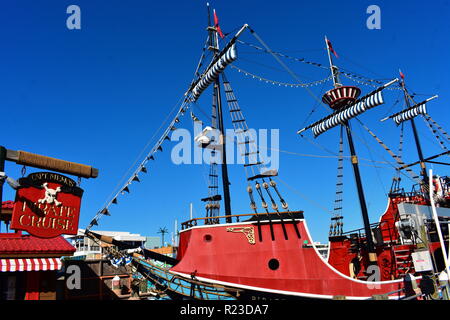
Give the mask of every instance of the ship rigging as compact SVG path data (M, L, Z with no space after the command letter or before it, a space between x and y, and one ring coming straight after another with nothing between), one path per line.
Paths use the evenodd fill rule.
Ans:
M365 299L384 294L397 300L408 294L404 284L405 275L441 272L443 263L438 254L445 250L434 234L436 230L448 228L450 201L450 179L446 177L431 177L434 184L434 196L430 198L426 163L449 164L435 160L450 153L446 146L450 136L428 115L425 104L438 97L434 96L417 103L406 87L403 72L399 78L384 81L371 79L337 67L332 58L337 55L329 39L325 38L329 66L273 51L249 25L245 24L234 34L224 34L220 28L217 14L208 7L208 36L192 80L173 119L155 144L126 182L96 215L86 229L86 234L96 240L116 245L120 250L110 253L116 257L131 256L138 272L142 273L161 290L171 295L203 299L247 298L256 296L294 298L316 298L329 299L343 295L350 299ZM278 171L267 169L235 93L225 72L229 68L264 82L280 86L305 89L313 99L331 113L298 131L298 135L306 139L307 131L311 131L316 138L335 127L340 127L335 205L329 232L330 249L327 261L321 257L314 245L302 210L292 210L277 183ZM182 223L177 257L173 259L143 249L131 251L118 242L99 235L91 230L103 216L110 215L110 207L118 203L118 197L129 191L129 185L140 181L139 174L147 172L149 164L162 149L163 144L189 109L192 122L199 122L197 101L212 86L211 112L206 128L195 139L201 148L210 150L213 160L210 164L207 196L201 199L205 204L205 217L192 219ZM388 198L388 207L378 223L372 223L369 218L360 164L351 123L357 121L395 160L395 174ZM383 119L391 119L401 128L400 155L396 154L357 117L385 103L383 90L398 90L403 93L406 108ZM246 188L252 213L233 213L231 207L231 195L225 144L235 142L225 135L223 96L227 105L246 177ZM247 46L270 55L296 82L292 83L272 80L249 72L233 64L238 60L238 45ZM343 188L344 141L346 139L364 228L344 233L342 201ZM415 122L417 116L422 116L443 150L440 154L425 157ZM332 74L324 78L305 83L281 60L286 59L328 70ZM404 124L410 122L419 161L407 164L401 158ZM416 270L415 257L429 254L432 264L432 269ZM319 99L311 90L311 85L326 84L331 79L334 86ZM400 184L402 171L406 171L417 183L409 193ZM343 85L341 77L375 88L361 97L362 90L356 86ZM440 207L442 226L432 221L429 213L435 202ZM260 45L251 44L239 39L247 30ZM420 166L420 177L411 169L415 164ZM219 40L228 39L221 49ZM165 262L164 268L154 261ZM211 55L211 61L207 62L208 51ZM374 271L378 272L374 282Z

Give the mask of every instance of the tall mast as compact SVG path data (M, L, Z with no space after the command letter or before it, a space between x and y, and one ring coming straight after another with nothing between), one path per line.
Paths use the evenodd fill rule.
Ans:
M217 110L217 114L218 128L220 133L220 137L219 142L221 145L221 172L223 188L224 201L225 215L227 216L226 221L228 223L232 222L231 219L231 202L229 186L230 184L228 176L228 172L226 158L226 143L224 125L223 120L222 103L221 94L220 77L217 77L213 89L215 93ZM207 3L208 11L208 29L210 37L210 44L209 49L214 51L214 59L219 53L219 45L218 32L216 28L211 23L211 17L209 3Z
M372 234L364 192L358 163L358 159L353 141L351 130L348 121L345 121L344 126L345 126L347 138L351 155L351 161L354 173L355 180L357 188L358 195L364 226L366 237L367 244L367 248L369 255L369 261L374 264L377 260L374 242L372 236ZM330 68L333 78L334 87L335 89L342 86L339 79L339 72L337 67L333 63L328 39L325 36L325 41L327 49L330 66Z
M424 184L426 184L428 180L428 177L425 163L421 146L417 129L415 124L414 119L410 119L412 129L416 146L421 168L421 175L423 179ZM411 107L409 95L405 86L404 78L403 80L402 78L401 85L403 90L406 107L409 108Z

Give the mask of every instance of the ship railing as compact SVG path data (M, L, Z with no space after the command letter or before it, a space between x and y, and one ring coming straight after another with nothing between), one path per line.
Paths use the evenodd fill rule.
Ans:
M182 230L196 226L202 223L202 221L204 225L212 225L221 223L221 219L231 219L231 223L236 222L240 222L241 219L245 217L251 218L256 217L256 221L272 220L278 216L285 215L290 215L294 214L303 213L303 211L286 211L284 212L254 213L244 214L226 215L220 216L206 217L194 218L181 223Z
M391 192L389 195L389 196L394 197L407 197L411 198L416 197L422 197L424 196L422 191L418 190L416 190L416 185L413 185L412 188L413 189L409 192L404 191L404 188L401 188L401 192Z
M402 288L400 289L383 294L375 295L370 298L366 299L369 300L388 300L389 296L393 295L397 293L403 293L406 289ZM407 301L415 299L420 297L424 297L429 295L421 292L417 293L417 294L409 296L399 298L399 300L403 300ZM446 285L440 285L436 287L438 293L443 290L448 286ZM444 300L445 298L443 297L439 300Z
M395 229L385 225L389 225L387 221L380 221L382 222L378 222L370 224L370 229L380 228L380 231L388 231L390 243L394 242L392 235L393 237L393 230ZM342 235L345 236L355 234L357 234L358 238L365 238L366 234L365 233L365 229L363 228L353 230L344 232Z
M359 239L360 238L364 238L365 236L364 228L358 228L360 229L350 230L352 231L347 231L341 235L347 235L356 234L354 233L358 234ZM379 225L378 221L377 223L374 223L370 224L370 227L371 229L378 226Z

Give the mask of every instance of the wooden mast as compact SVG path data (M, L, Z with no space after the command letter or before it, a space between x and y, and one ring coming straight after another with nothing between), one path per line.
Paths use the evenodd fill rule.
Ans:
M226 159L226 142L224 126L223 120L222 103L221 96L220 77L217 77L216 82L215 80L213 91L214 89L215 94L217 110L217 116L218 128L220 132L220 137L219 142L221 146L221 174L222 180L226 221L228 223L232 222L231 217L231 202L229 186L230 184L228 176L228 171ZM211 17L209 3L207 3L208 11L208 30L210 34L210 49L214 51L214 58L216 58L219 53L219 47L218 32L215 26L211 26Z
M426 185L428 180L428 177L424 158L419 137L416 126L414 120L415 119L410 119L412 129L415 142L418 155L420 163L421 171L421 175L423 179L424 185ZM403 90L406 107L409 108L411 107L409 95L406 89L405 84L404 78L402 77L401 85Z
M349 123L347 120L344 124L350 151L351 155L351 161L354 173L355 180L357 188L358 195L364 227L366 235L367 247L369 259L370 263L377 263L377 258L370 223L361 177L359 169L358 160ZM337 88L341 86L338 69L333 63L330 48L329 41L325 35L325 41L327 49L331 72L333 77L334 88Z

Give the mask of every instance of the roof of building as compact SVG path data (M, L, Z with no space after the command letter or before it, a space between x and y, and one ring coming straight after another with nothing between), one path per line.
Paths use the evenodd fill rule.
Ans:
M2 204L2 209L13 209L14 207L14 203L16 202L9 200L7 201L3 201Z
M35 237L30 235L24 235L20 233L0 233L0 255L11 254L41 254L70 255L75 252L75 248L61 236L47 239Z
M166 247L157 248L153 249L150 249L150 251L156 252L162 254L170 254L174 253L174 248L172 246L168 246Z
M98 234L112 237L116 240L121 241L137 241L142 242L146 241L146 237L142 236L139 234L134 234L129 232L121 231L105 231L95 230L91 232L93 232ZM84 236L84 229L79 229L78 232L78 236ZM71 236L66 236L66 238L69 238L73 236Z

